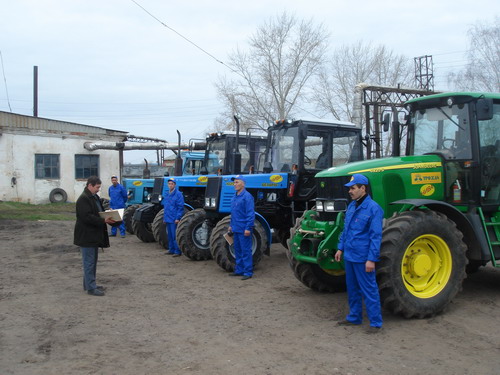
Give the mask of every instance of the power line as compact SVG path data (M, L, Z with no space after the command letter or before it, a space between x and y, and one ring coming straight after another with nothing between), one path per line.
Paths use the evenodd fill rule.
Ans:
M134 0L130 0L134 3L154 19L164 26L170 30L175 33L186 41L191 44L204 53L213 59L217 62L224 65L230 69L232 69L228 66L222 61L218 59L213 55L208 52L204 49L186 37L171 27L166 24L155 16Z
M4 78L6 94L7 98L8 105L10 110L10 112L12 112L12 108L11 107L10 102L7 85L6 77L4 69L3 57L1 51L0 52L0 59L2 66L3 78Z
M137 2L134 0L130 0L135 4L154 19L168 29L175 33L182 38L213 59L227 68L232 72L244 79L245 81L249 82L248 78L239 72L235 70L221 60L217 58L195 43L177 31L173 28L169 26L159 19ZM296 104L294 104L296 107L301 110L316 118L320 118L316 114L312 113L305 109L300 107ZM264 91L269 91L257 85L254 86ZM289 101L285 99L288 104L293 104Z

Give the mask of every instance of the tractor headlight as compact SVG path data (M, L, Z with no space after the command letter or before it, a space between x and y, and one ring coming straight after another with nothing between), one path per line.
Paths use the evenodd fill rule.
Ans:
M335 202L333 201L328 201L325 203L324 210L326 212L334 212L335 210Z
M318 212L322 212L324 210L323 203L322 201L316 201L316 209Z
M207 198L206 196L205 201L205 207L210 207L210 198Z
M213 208L217 207L216 206L217 201L216 198L211 198L210 202L210 206Z

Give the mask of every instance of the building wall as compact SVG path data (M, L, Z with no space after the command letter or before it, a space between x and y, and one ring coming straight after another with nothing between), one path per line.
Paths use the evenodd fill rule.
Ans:
M99 155L99 176L103 182L101 197L108 197L107 193L111 175L120 175L120 163L119 152L114 150L105 150L89 151L84 148L84 143L98 140L119 141L123 139L124 132L106 131L106 129L77 124L67 123L12 114L1 113L0 120L0 201L14 201L35 204L41 204L50 203L49 196L51 191L56 188L62 188L67 194L69 202L75 202L84 189L86 179L75 179L75 155L80 154ZM60 172L60 179L43 179L35 178L35 154L59 154ZM23 125L28 122L28 126Z

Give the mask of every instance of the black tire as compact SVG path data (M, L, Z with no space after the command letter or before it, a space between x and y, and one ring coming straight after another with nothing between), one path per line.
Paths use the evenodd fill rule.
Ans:
M152 230L152 223L147 223L136 220L132 220L132 227L135 234L140 240L147 243L151 242L155 242L155 239Z
M469 260L469 262L466 267L466 273L468 274L472 274L478 272L480 267L484 266L485 264L483 261L479 260Z
M125 209L123 216L123 220L125 223L126 231L131 234L135 234L132 225L132 219L134 214L136 210L141 205L131 205Z
M292 248L292 241L304 218L306 211L301 218L296 219L296 223L290 230L290 236L288 240L288 245L286 248L286 252L290 266L293 271L296 278L306 286L314 290L321 292L328 292L332 293L337 292L344 292L346 289L345 273L342 272L330 273L316 264L299 262L293 256L290 249Z
M235 262L233 245L229 246L223 235L227 233L230 221L230 216L226 216L220 221L217 224L213 230L210 239L210 248L212 256L218 265L223 269L230 272L233 272L235 267ZM267 245L267 234L262 225L255 219L252 243L253 263L254 270L260 261Z
M398 214L387 220L383 230L380 261L377 267L377 278L383 307L396 314L400 314L407 318L425 318L433 316L441 312L462 288L462 283L466 276L465 270L467 263L466 252L467 248L462 239L464 235L457 228L454 222L450 220L443 214L429 210L424 211L416 210Z
M52 203L63 203L67 202L67 198L68 198L67 194L64 189L58 188L54 188L49 194L49 201Z
M202 209L196 209L185 214L178 224L176 234L176 238L181 252L191 260L208 260L213 258L210 250L210 236L213 228L206 219L206 212Z
M163 220L164 213L164 209L161 209L157 214L154 219L152 225L152 230L155 241L159 243L164 249L169 249L168 243L167 228L166 224Z

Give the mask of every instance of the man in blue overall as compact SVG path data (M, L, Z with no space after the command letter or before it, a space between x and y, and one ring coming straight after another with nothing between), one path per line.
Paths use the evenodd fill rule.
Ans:
M368 180L364 175L354 174L349 183L345 184L353 201L349 205L346 213L344 229L339 239L338 250L335 255L335 261L340 262L343 256L346 275L348 301L350 310L345 320L337 322L340 326L361 325L363 317L362 299L364 299L367 314L370 324L367 333L374 333L379 332L383 324L379 292L376 280L375 264L379 259L382 234L383 210L367 193Z
M122 185L118 183L118 179L117 176L112 176L111 179L112 185L109 187L108 192L110 200L110 209L116 209L125 208L127 200L127 191ZM120 234L123 239L126 233L125 227L125 223L123 220L119 226L120 230ZM116 236L117 232L116 226L111 227L111 236Z
M232 199L231 204L231 216L229 232L234 234L234 241L233 243L235 255L235 267L234 272L229 276L242 276L241 280L249 280L253 275L252 235L253 231L255 216L253 196L245 189L245 180L242 175L238 175L232 178L234 182L235 194Z
M163 194L162 204L164 207L164 222L166 223L169 248L167 254L171 254L175 257L181 256L181 252L176 240L176 231L177 225L184 213L184 199L183 195L176 187L176 182L174 178L170 178L168 181L168 190Z

